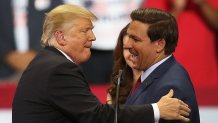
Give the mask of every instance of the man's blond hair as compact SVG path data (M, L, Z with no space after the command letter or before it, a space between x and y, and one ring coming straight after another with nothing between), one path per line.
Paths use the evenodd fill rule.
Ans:
M41 39L41 44L43 47L51 45L53 45L53 42L50 41L51 38L53 38L53 34L58 30L62 30L64 28L64 24L69 23L74 19L77 18L86 18L92 20L92 21L97 20L97 17L91 12L85 8L75 5L71 5L63 4L65 5L60 5L55 8L48 13L46 15L43 27L43 33Z

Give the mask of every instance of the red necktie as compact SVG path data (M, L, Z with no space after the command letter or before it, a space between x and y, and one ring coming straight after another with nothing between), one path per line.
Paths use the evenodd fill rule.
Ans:
M140 85L141 83L141 76L140 76L135 85L131 92L131 95L135 92Z

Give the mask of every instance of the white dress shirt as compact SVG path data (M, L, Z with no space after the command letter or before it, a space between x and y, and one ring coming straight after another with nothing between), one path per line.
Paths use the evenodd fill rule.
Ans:
M68 55L61 50L57 48L56 49L58 50L69 60L74 63L75 63Z

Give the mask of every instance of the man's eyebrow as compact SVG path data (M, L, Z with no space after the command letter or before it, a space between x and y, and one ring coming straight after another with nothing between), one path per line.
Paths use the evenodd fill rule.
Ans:
M90 30L94 29L94 26L90 26L92 27L84 27L83 30Z
M87 27L87 29L94 29L95 26L90 26L92 27Z
M137 40L141 40L142 39L137 36L130 34L128 34L129 37Z

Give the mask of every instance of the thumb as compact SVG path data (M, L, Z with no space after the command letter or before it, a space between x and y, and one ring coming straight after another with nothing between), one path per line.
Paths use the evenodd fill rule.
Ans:
M171 98L172 97L173 97L174 92L173 89L170 89L170 90L167 95L164 96Z

